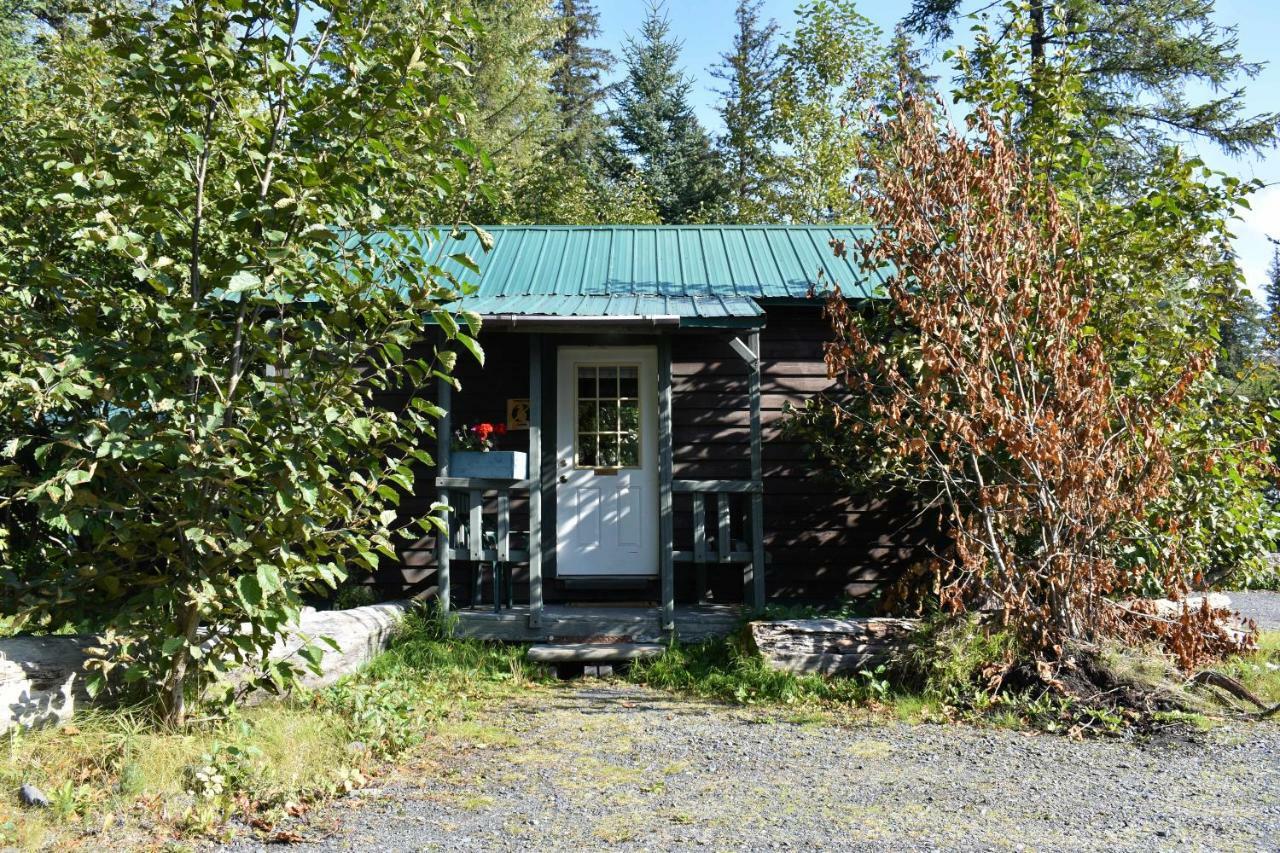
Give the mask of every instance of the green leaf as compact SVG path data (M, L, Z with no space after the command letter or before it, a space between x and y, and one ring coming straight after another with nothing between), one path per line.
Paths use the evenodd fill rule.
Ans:
M233 275L229 278L227 289L228 293L236 293L249 291L257 289L262 283L260 278L252 272L245 270L241 270Z
M471 335L474 336L478 335L482 327L482 319L481 315L473 311L467 310L462 310L459 314L467 326Z
M260 588L265 592L273 592L281 589L281 581L277 567L271 564L263 563L257 567L257 577Z
M449 311L441 309L431 313L434 319L444 332L446 338L453 338L458 332L459 327L455 318Z
M477 340L467 335L459 333L455 338L463 347L467 349L482 367L485 363L485 355L481 346Z
M260 607L263 600L263 587L256 575L246 574L237 579L237 589L240 598L247 610L252 611Z

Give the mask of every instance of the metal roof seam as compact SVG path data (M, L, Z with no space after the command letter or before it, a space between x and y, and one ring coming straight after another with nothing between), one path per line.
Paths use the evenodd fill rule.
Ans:
M519 237L519 241L513 251L514 255L518 257L529 232L525 230L521 230ZM512 264L508 267L507 274L499 288L499 292L504 292L507 283L514 274L516 265ZM490 257L495 259L499 250L498 246L498 242L495 238ZM477 289L477 295L484 286L483 272L480 278L480 283Z
M802 274L805 278L806 290L813 287L813 282L809 281L807 272L805 270L805 263L796 244L794 237L794 232L789 230L785 232L787 241L795 257Z

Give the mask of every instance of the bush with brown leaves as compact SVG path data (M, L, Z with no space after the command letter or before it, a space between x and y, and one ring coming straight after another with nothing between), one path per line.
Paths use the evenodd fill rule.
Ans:
M996 608L1022 645L1042 661L1056 661L1067 646L1113 638L1161 637L1187 668L1240 645L1215 627L1210 611L1190 611L1177 630L1115 599L1153 582L1176 598L1188 591L1180 555L1170 546L1157 567L1136 567L1118 558L1122 545L1157 501L1168 495L1176 464L1165 441L1174 413L1199 377L1211 366L1214 350L1208 345L1191 356L1156 398L1134 396L1115 382L1102 343L1088 326L1096 284L1081 233L1050 184L984 114L973 119L967 133L939 125L933 103L913 95L889 118L872 120L873 154L857 190L878 231L860 247L835 244L836 253L858 252L863 263L886 274L887 304L870 314L835 292L826 306L836 336L825 354L830 372L853 390L858 406L836 404L835 421L890 458L899 482L937 498L952 547L940 565L942 604L949 609Z

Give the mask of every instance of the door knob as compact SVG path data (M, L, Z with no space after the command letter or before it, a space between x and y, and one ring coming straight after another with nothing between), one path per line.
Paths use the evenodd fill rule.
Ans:
M558 479L560 483L567 483L568 479L567 475L566 475L561 474Z

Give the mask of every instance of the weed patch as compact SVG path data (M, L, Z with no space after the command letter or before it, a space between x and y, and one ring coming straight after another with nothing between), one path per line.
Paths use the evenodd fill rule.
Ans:
M1214 668L1236 679L1257 697L1269 705L1280 703L1280 631L1259 633L1256 649L1250 653L1229 658L1220 665Z
M298 814L331 797L362 786L385 765L435 733L446 732L481 746L509 746L511 736L467 720L471 706L548 682L548 673L525 663L521 649L449 638L446 624L424 614L409 615L392 647L357 675L325 689L251 707L179 731L165 730L149 715L129 709L87 711L77 715L73 725L27 731L13 730L4 737L5 754L0 769L0 786L13 792L23 781L38 785L50 799L51 809L22 810L11 797L0 801L0 845L25 849L70 846L103 830L144 845L169 837L204 836L220 840L230 838L229 819L237 816L271 841L273 825L286 814Z

